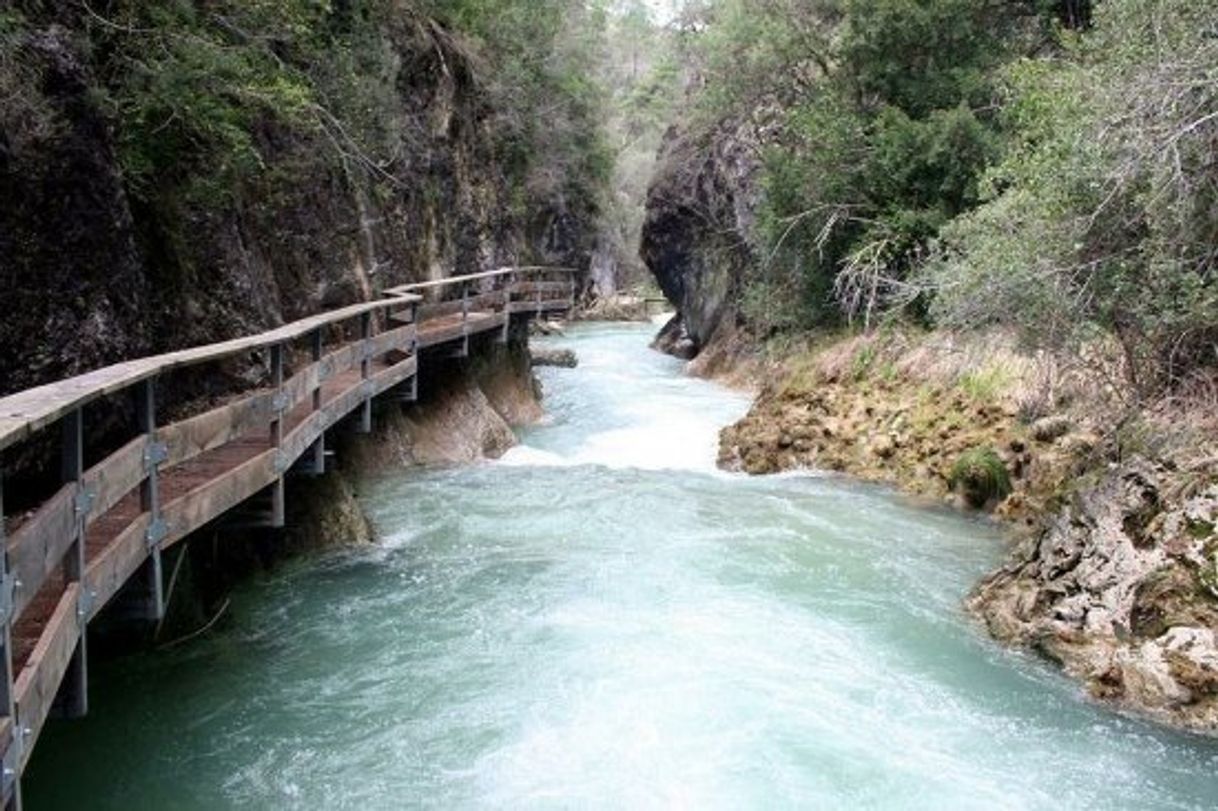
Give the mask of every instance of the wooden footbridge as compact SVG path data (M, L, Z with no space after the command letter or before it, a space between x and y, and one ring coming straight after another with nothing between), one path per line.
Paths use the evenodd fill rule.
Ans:
M268 525L284 525L285 475L323 473L327 430L351 415L362 432L371 431L373 400L381 396L407 402L416 399L420 354L430 349L451 356L465 356L475 335L506 343L512 320L571 309L575 284L570 269L513 268L388 289L385 299L346 307L253 336L119 364L0 399L0 451L22 442L27 448L55 447L39 436L59 432L62 486L38 507L6 522L0 497L0 747L3 765L0 799L6 809L21 807L20 777L47 718L53 713L76 717L87 711L87 626L119 592L149 620L163 616L161 557L165 550L217 518L255 502L265 502ZM157 422L156 381L185 369L255 355L269 368L269 384L163 425ZM104 398L133 398L136 416L128 443L86 467L84 408Z

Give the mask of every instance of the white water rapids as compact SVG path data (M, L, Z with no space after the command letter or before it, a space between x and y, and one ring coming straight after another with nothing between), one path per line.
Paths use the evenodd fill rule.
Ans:
M633 808L1108 809L1208 808L1218 802L1218 745L1118 717L1087 702L1078 689L1043 663L998 649L961 613L960 600L983 573L1001 560L1006 544L990 524L943 510L921 508L884 489L809 474L752 479L715 470L716 433L748 407L741 395L680 375L678 362L649 351L645 326L583 326L555 342L579 353L580 368L543 370L549 417L501 461L455 470L409 471L367 484L363 498L385 540L380 546L297 563L241 589L229 628L188 647L117 661L92 673L94 701L87 720L55 726L40 745L27 791L28 808L159 809Z

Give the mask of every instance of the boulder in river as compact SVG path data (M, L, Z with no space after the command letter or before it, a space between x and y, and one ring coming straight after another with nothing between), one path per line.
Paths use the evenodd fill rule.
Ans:
M575 368L578 364L578 359L573 350L565 349L538 347L530 347L531 361L534 367L544 366L568 368Z

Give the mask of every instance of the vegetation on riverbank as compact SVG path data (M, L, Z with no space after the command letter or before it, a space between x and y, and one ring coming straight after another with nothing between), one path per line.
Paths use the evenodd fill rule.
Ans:
M684 111L682 138L733 155L729 142L746 146L736 164L707 171L697 159L674 149L652 201L657 227L649 251L663 280L672 225L664 223L685 176L698 175L703 198L683 194L679 203L727 234L713 251L687 248L683 264L697 268L668 289L707 288L703 298L726 297L734 306L714 313L715 321L733 321L759 340L851 325L867 330L895 320L928 328L1010 329L1027 352L1048 351L1111 376L1129 401L1141 405L1213 377L1218 365L1218 229L1212 210L1218 197L1218 169L1211 158L1218 131L1218 86L1211 67L1218 59L1218 12L1209 4L1152 1L979 3L956 0L793 0L759 3L719 0L692 5L685 17L698 84ZM709 330L695 322L696 339L706 344Z

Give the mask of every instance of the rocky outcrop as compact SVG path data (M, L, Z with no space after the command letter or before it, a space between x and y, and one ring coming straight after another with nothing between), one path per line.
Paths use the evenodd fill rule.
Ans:
M665 139L656 173L648 193L640 254L668 300L678 309L678 321L666 328L666 335L681 337L662 340L659 347L676 349L678 354L694 354L710 344L720 329L735 326L741 275L756 262L755 214L758 203L759 145L754 122L725 122L709 133L690 134L671 129Z
M916 495L968 506L969 493L957 480L957 467L972 454L990 454L1010 478L1011 492L991 506L1000 517L1027 525L1035 524L1054 504L1064 486L1084 464L1099 439L1087 429L1066 424L1069 432L1036 438L1033 427L1021 422L1017 404L1000 393L977 392L960 383L976 376L954 368L941 373L935 369L941 360L969 353L949 341L895 339L892 348L877 339L848 339L795 362L765 385L746 417L721 431L719 461L722 467L758 475L805 468L835 471L871 481L888 482Z
M1218 521L1218 486L1137 457L1105 473L1098 482L1080 490L1043 533L1024 542L1011 563L985 580L968 601L969 608L984 620L993 636L1007 643L1033 648L1060 662L1069 673L1084 681L1096 697L1183 728L1218 733Z
M145 353L152 346L150 326L143 313L150 305L149 284L130 205L115 154L113 133L92 92L97 85L66 28L54 25L30 35L21 55L25 69L9 79L25 86L9 90L0 85L0 95L26 100L26 106L9 111L10 100L0 105L0 288L3 292L5 312L0 325L0 395L43 382L59 374L95 367L116 359ZM49 122L40 127L33 124L38 119Z
M350 436L339 449L339 467L352 478L417 465L444 465L463 464L500 456L517 443L514 428L536 423L543 416L540 387L532 373L522 328L507 346L489 344L477 350L469 360L442 360L426 363L420 380L419 402L404 407L387 402L376 416L377 430L373 436Z

